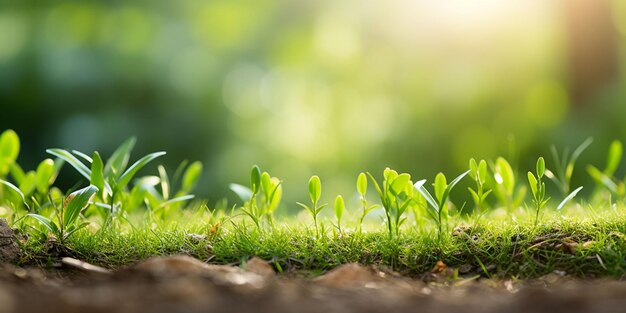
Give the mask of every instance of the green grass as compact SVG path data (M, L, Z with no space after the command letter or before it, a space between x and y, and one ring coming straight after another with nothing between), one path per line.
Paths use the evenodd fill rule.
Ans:
M317 237L312 223L305 224L296 220L283 221L273 228L258 228L242 216L221 223L218 228L195 215L182 217L175 222L148 223L133 226L118 224L116 231L94 232L84 229L69 238L64 253L92 263L112 268L130 264L157 255L188 254L210 263L229 264L244 262L252 256L258 256L270 262L280 272L300 271L318 273L348 262L356 262L387 267L411 276L418 276L431 271L438 259L455 268L469 265L473 269L465 276L480 275L490 277L534 278L559 270L577 277L595 277L602 276L619 277L626 273L626 214L621 210L595 214L585 214L575 217L562 217L553 213L539 226L535 227L531 217L534 211L518 216L521 221L514 222L509 218L500 219L496 218L483 219L477 227L461 226L450 230L440 239L435 225L422 230L407 224L398 237L390 238L382 225L370 225L379 230L367 232L352 231L359 225L347 223L343 234L327 229L324 235ZM50 245L46 241L30 240L23 245L26 252L23 263L44 264L55 261L49 250ZM190 234L206 236L202 239L194 239ZM460 219L450 225L463 224ZM327 219L323 223L327 226L331 220Z
M432 183L388 168L383 171L383 176L361 173L356 180L354 198L328 193L337 199L332 209L322 210L322 182L315 174L309 181L309 198L299 216L280 217L278 211L296 203L281 203L283 192L282 181L256 166L251 167L249 186L230 184L241 200L231 207L225 203L211 210L191 193L198 181L202 168L201 162L182 162L175 171L168 173L163 166L157 166L158 175L139 176L139 169L166 153L157 152L146 155L131 163L135 140L131 138L122 144L105 162L97 151L88 154L73 150L53 149L46 150L57 159L43 160L36 170L24 170L17 162L20 146L19 137L12 131L4 131L0 136L0 215L22 234L20 242L25 253L20 263L24 265L54 265L62 256L71 256L112 269L158 255L189 254L207 262L222 264L237 264L255 256L268 260L278 272L320 272L351 261L387 267L408 275L417 276L430 272L439 260L459 270L463 276L532 278L558 271L581 277L598 276L620 277L626 273L626 205L626 180L614 176L622 158L622 144L616 140L609 149L606 168L602 170L588 164L587 169L596 186L587 199L573 199L583 187L572 188L569 183L578 157L589 144L589 140L580 145L571 156L565 151L560 159L555 152L555 173L550 171L543 157L539 157L535 169L522 180L524 169L516 171L505 158L469 162L469 169L448 182L444 173L438 173ZM74 190L62 191L53 184L65 163L84 178ZM454 204L449 194L465 192L461 188L451 189L467 176L474 180L476 189L467 188L475 205ZM543 176L555 181L562 196L548 191Z

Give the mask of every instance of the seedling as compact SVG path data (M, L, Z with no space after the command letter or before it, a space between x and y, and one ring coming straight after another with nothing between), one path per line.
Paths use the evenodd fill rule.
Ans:
M537 160L536 167L536 177L532 172L528 171L528 179L531 190L533 197L533 203L535 210L535 220L534 225L537 226L539 218L539 214L542 208L546 205L550 198L551 197L546 197L545 183L542 180L545 173L545 161L542 156Z
M345 205L343 197L340 195L338 195L335 200L334 204L334 208L335 216L337 220L337 227L340 235L342 231L341 226L341 222L345 209Z
M126 169L135 142L135 138L130 138L123 143L112 155L105 164L97 151L93 153L91 157L81 152L75 150L71 152L63 149L46 149L48 153L60 158L70 164L75 170L89 181L93 185L97 187L100 192L98 198L103 202L98 205L107 209L106 214L114 216L118 214L125 196L129 195L126 191L127 187L138 171L153 160L166 154L162 151L149 154L141 158ZM90 168L77 158L79 157L86 161Z
M560 156L554 144L551 148L552 155L556 166L554 174L551 170L546 170L545 176L552 180L556 184L563 195L568 195L570 192L570 184L576 162L579 157L587 148L593 142L593 138L588 138L576 148L570 156L568 148L565 148Z
M316 236L319 237L318 220L318 216L321 210L328 204L318 205L321 195L322 186L320 178L315 175L310 178L308 185L309 194L311 202L311 206L306 205L299 202L296 203L306 210L310 212L313 218L316 232Z
M388 233L391 238L399 236L399 232L400 226L407 220L403 215L413 200L413 189L410 174L404 173L400 174L394 170L386 168L383 173L383 179L382 186L378 184L374 177L369 172L368 174L376 189L384 209L387 225Z
M435 197L433 197L429 191L424 187L426 180L421 180L415 183L414 187L426 200L430 204L431 210L428 210L429 216L436 222L438 230L438 238L442 239L443 225L448 217L448 213L446 205L448 201L450 194L453 189L466 175L470 173L470 170L462 173L455 178L448 184L445 175L442 173L438 173L435 178L434 189Z
M478 214L478 219L483 213L486 198L492 191L491 189L485 190L485 185L487 178L487 164L485 160L480 160L478 163L472 158L469 163L470 170L469 173L470 177L476 182L476 191L470 187L468 188L475 204L476 210Z
M490 183L495 194L498 199L509 211L520 206L526 195L526 189L523 185L516 189L516 180L515 175L511 166L507 160L501 157L498 157L492 167L494 175Z
M260 169L256 164L252 168L250 176L250 188L237 184L231 184L230 189L237 194L244 203L241 209L243 213L250 217L258 228L261 228L262 222L265 219L269 225L273 225L273 215L279 204L282 197L282 185L280 180L266 172L261 173Z
M88 206L91 199L98 190L98 188L92 185L76 191L71 194L62 202L60 210L51 198L51 202L55 212L56 221L50 219L44 216L38 214L32 213L27 214L27 216L32 217L42 225L62 243L75 232L87 226L88 222L77 224L78 220L82 211Z
M600 186L610 191L614 195L622 199L626 194L626 187L623 181L619 181L618 179L614 178L614 174L620 164L623 152L623 147L621 141L616 140L611 143L608 154L605 169L601 171L593 165L587 165L587 171L594 180L598 186Z
M359 173L357 180L357 192L358 192L361 204L361 214L359 220L358 231L362 233L362 225L365 218L370 212L379 207L378 205L369 205L366 198L367 189L368 185L367 181L367 177L365 173Z

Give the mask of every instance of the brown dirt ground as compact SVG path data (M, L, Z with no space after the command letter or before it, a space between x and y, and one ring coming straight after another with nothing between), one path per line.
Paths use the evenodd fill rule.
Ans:
M46 272L36 268L25 269L4 264L0 271L0 312L239 312L329 312L439 312L622 312L626 310L626 281L585 281L570 279L553 274L537 280L522 282L481 279L452 280L444 270L431 275L429 282L403 277L393 272L352 264L345 265L314 279L275 274L266 263L258 259L252 260L241 267L208 265L189 257L177 256L153 258L133 266L111 272L68 259L63 268Z

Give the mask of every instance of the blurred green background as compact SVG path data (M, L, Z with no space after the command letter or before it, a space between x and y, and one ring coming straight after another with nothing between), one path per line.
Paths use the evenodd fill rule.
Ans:
M549 145L574 147L591 135L596 139L580 160L602 166L610 139L626 139L626 2L621 0L417 1L244 1L238 0L109 2L84 1L0 1L0 129L14 128L22 138L23 146L19 161L28 170L45 157L44 148L57 147L100 152L106 156L128 136L138 136L135 158L152 151L165 150L169 153L162 160L172 172L182 159L201 160L205 165L205 175L197 193L214 202L225 196L235 198L227 189L230 182L247 183L250 166L255 164L284 180L286 205L305 198L307 177L318 173L324 184L324 191L352 195L357 173L370 170L379 177L386 166L431 180L439 170L455 176L467 167L468 158L511 157L521 170L531 168L538 155L546 155L550 169ZM64 183L70 187L78 178L67 168L63 173ZM575 181L589 181L582 168L575 173Z

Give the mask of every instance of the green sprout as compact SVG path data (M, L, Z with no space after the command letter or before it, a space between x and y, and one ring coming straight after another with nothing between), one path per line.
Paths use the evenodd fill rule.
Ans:
M316 232L316 237L319 237L318 216L321 211L327 204L317 205L321 197L321 193L322 187L320 178L315 175L310 178L308 185L309 194L311 202L311 206L309 206L299 202L296 203L306 210L310 212L313 218Z
M367 178L366 174L362 172L358 175L357 182L357 192L358 192L361 204L361 214L359 220L358 231L362 233L362 225L365 218L370 212L379 207L378 205L369 205L366 198L367 188L368 187Z
M537 161L536 166L536 177L532 172L528 171L528 179L533 198L533 202L535 210L535 220L534 225L536 226L538 224L540 211L546 205L550 198L548 196L546 199L546 193L545 184L542 180L545 173L545 161L543 157L539 157Z
M614 175L621 162L623 151L623 147L621 142L615 139L611 144L609 148L605 169L602 171L592 165L587 165L587 171L596 183L596 185L610 191L611 194L620 198L626 197L626 186L624 182L615 178Z
M413 189L410 174L404 173L400 174L394 170L386 168L383 173L383 179L382 186L378 184L374 177L369 173L368 174L378 194L385 212L388 233L391 238L399 236L399 232L400 226L407 220L403 215L413 200Z
M526 195L526 189L523 185L516 189L516 180L514 172L511 166L507 160L501 157L498 157L493 165L493 176L490 181L494 194L498 199L500 203L504 205L509 211L513 210L521 205Z
M481 160L477 163L475 159L471 158L469 164L470 169L469 173L470 177L476 182L476 191L470 187L468 188L475 204L476 210L478 213L478 219L482 215L484 211L485 201L486 197L493 191L491 189L485 190L485 185L487 178L487 164L485 160Z
M435 181L433 185L435 196L434 198L429 191L424 186L426 179L415 182L414 187L426 200L430 205L431 209L427 211L429 215L437 225L438 233L438 238L442 239L443 226L448 218L448 212L446 204L447 204L450 194L453 189L466 175L470 173L470 170L462 173L455 178L448 184L445 175L442 173L438 173L435 178Z
M282 185L280 180L266 172L262 172L258 166L253 165L250 175L250 188L237 184L231 184L230 189L237 194L244 203L241 209L243 213L252 219L256 226L260 229L264 219L270 226L273 225L273 215L279 204L282 197Z
M105 216L109 218L117 215L123 207L130 211L130 208L122 205L128 196L127 187L138 172L141 169L153 160L166 154L166 152L155 152L144 156L127 168L131 152L135 143L135 138L130 138L118 147L105 164L97 150L90 156L78 151L73 150L72 152L62 149L48 149L45 151L63 160L72 166L77 172L88 180L93 185L98 188L98 206L106 209ZM79 158L83 159L86 163L82 162Z
M87 226L88 222L77 224L81 213L85 208L89 206L91 198L98 192L98 187L91 185L87 187L76 191L70 194L63 202L60 209L55 205L53 200L51 199L55 213L55 220L46 217L38 214L32 213L27 214L27 216L33 218L42 225L62 243L75 232Z
M335 200L334 205L334 210L335 216L337 220L337 228L340 234L342 233L341 225L341 221L345 210L345 203L343 197L340 195L338 195Z
M582 143L569 155L569 151L566 147L560 156L555 146L552 144L551 151L556 167L554 172L546 169L545 176L552 180L556 184L563 195L568 195L570 192L570 184L576 162L580 155L590 146L593 141L593 138L589 138Z

